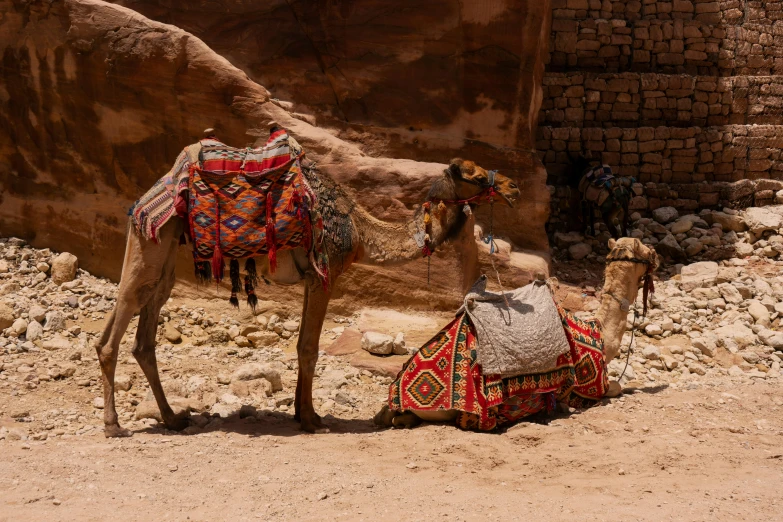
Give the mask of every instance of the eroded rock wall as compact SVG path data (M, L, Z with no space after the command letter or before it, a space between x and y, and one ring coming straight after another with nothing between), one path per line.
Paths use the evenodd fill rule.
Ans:
M118 276L122 261L127 209L168 168L183 146L196 140L204 127L215 126L221 138L235 145L250 145L275 121L289 128L325 172L339 182L378 218L400 220L409 217L449 158L460 154L515 177L526 194L521 208L495 212L495 231L512 239L513 248L547 248L543 227L549 209L544 170L531 148L537 122L549 6L482 2L489 11L463 7L429 29L430 14L406 6L393 17L378 5L374 12L326 9L323 17L336 17L321 47L314 32L320 18L305 20L306 5L294 3L286 22L264 11L256 18L240 10L232 11L224 47L227 55L241 70L192 34L173 26L155 22L130 9L95 0L22 2L0 1L0 46L4 49L0 88L0 154L7 160L0 165L0 227L5 235L20 235L35 244L76 253L84 267L100 275ZM405 273L362 267L347 279L343 292L429 305L456 296L454 251L434 262L432 292L425 288L426 268L423 262ZM300 94L302 99L276 101L256 77L253 68L292 83L279 92ZM353 48L345 53L344 70L325 65L324 56L341 57L335 50L366 39L373 34L375 49L389 48L385 56ZM242 33L272 57L266 62L241 61L241 56L255 56L253 47L246 51L234 40ZM334 103L324 105L319 86L333 75L342 76L351 89L330 89ZM384 20L385 36L377 28L358 33L372 17ZM215 7L196 13L198 22L219 20ZM338 31L342 17L354 16L357 22ZM187 251L183 252L180 273L190 273ZM220 33L219 28L209 26L208 36ZM520 23L536 30L518 32ZM252 21L262 20L268 25L258 28ZM387 80L391 86L384 96L382 87ZM418 77L427 69L426 83Z

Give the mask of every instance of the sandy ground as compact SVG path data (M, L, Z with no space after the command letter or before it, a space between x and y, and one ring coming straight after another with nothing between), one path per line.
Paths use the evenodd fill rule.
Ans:
M303 435L289 415L274 414L262 419L233 419L217 430L194 435L180 435L154 428L137 433L132 439L106 440L100 434L37 442L7 442L1 445L0 520L104 520L112 517L128 520L433 520L510 520L532 517L553 520L781 520L779 486L783 477L783 428L778 387L762 383L741 385L727 381L713 385L689 384L690 389L654 388L628 395L582 413L522 423L501 434L466 433L449 426L427 425L411 430L377 431L367 419L326 418L334 432L323 435Z
M10 396L8 389L0 391L0 401L35 412L77 405L95 428L83 435L55 435L44 441L0 441L0 521L33 520L311 520L433 520L510 520L532 517L553 520L780 520L779 486L783 477L783 420L779 385L726 378L644 388L586 411L539 417L498 434L466 433L449 426L424 425L412 430L377 430L370 420L385 388L355 386L349 391L356 395L378 394L349 412L325 417L333 433L314 436L300 432L290 413L270 411L258 418L231 418L214 428L186 436L153 426L137 430L132 439L106 440L100 430L100 411L89 407L101 386L78 387L70 380L48 382L21 396ZM222 369L218 362L180 356L161 359L161 371L214 375ZM409 323L412 339L422 340L438 330L437 319L419 313L418 322ZM385 325L376 309L358 315L357 326L366 321L393 331L406 316L391 314ZM84 360L84 372L97 379L97 362ZM135 365L121 357L120 371L133 373ZM21 424L9 417L0 418L0 426L12 428ZM285 388L293 393L294 379L285 379Z
M358 400L355 405L324 417L333 432L319 435L301 433L290 412L260 409L258 417L233 417L188 434L169 432L152 421L136 424L132 439L106 440L102 433L102 411L92 406L101 391L97 361L87 354L80 363L77 378L44 382L32 391L13 385L0 386L0 428L23 428L32 435L48 430L48 440L0 440L0 522L23 520L365 520L586 520L693 521L783 520L779 488L783 477L783 400L777 383L743 377L694 378L689 381L635 388L590 410L537 417L496 434L468 433L446 425L425 424L411 430L378 430L370 419L385 398L385 383L366 372L343 390ZM445 324L451 314L403 313L368 308L353 316L351 324L339 338L325 333L321 346L330 356L321 358L331 368L361 367L372 356L355 352L361 330L370 328L392 334L403 329L410 344L420 345ZM163 377L228 373L245 362L218 350L212 358L174 349L159 354ZM125 345L117 372L135 375L134 390L147 388ZM387 373L405 360L404 356L379 361L373 373ZM69 414L69 429L59 433L46 423ZM284 392L294 393L294 369L283 374ZM226 307L223 299L194 303L217 311ZM132 412L131 395L119 395L120 407ZM21 356L45 366L45 352ZM87 331L100 331L101 320L80 325ZM28 423L12 418L18 410L29 411ZM282 356L293 361L293 340ZM328 319L325 330L346 323ZM561 296L576 288L563 287Z

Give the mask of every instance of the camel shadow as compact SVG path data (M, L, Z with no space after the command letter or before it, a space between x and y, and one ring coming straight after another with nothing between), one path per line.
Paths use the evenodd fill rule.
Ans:
M191 425L183 431L173 431L160 424L134 431L137 434L147 434L189 437L209 433L232 433L252 438L266 436L290 437L312 435L301 430L298 423L294 418L293 414L263 410L259 410L257 415L240 418L239 412L224 418L212 417L206 426L199 427L192 420L196 415L191 415ZM324 423L329 429L329 433L318 435L325 436L332 434L366 434L381 431L378 427L373 424L372 418L364 419L345 419L326 414L322 419Z

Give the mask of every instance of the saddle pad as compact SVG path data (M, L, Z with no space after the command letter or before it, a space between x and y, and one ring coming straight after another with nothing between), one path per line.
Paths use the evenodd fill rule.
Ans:
M603 355L603 344L597 323L581 320L558 307L558 324L568 339L569 351L558 357L556 367L549 371L535 374L502 378L498 375L487 375L477 362L477 340L475 327L466 313L461 313L407 361L389 388L388 405L391 410L401 412L408 410L437 412L447 410L457 410L456 425L463 429L487 431L513 423L534 413L553 410L557 400L576 408L585 408L595 405L606 392L608 381Z
M477 359L485 374L496 374L505 377L544 372L556 367L558 357L568 352L569 346L549 287L544 284L533 283L503 294L486 291L486 278L482 277L466 295L463 308L475 326L478 338Z
M286 162L269 170L263 167L275 163L275 158L258 161L244 157L227 147L210 147L202 149L203 158L200 169L193 169L189 186L189 213L196 260L212 260L217 243L222 255L232 258L242 258L268 254L270 249L283 250L295 248L309 242L311 236L305 184L298 159L290 160L286 151ZM268 232L272 232L272 245L267 238ZM268 230L267 224L274 227Z

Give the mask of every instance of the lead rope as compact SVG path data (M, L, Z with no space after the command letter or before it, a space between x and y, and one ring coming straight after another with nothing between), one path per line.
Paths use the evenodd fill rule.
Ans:
M495 272L496 277L505 305L508 318L509 319L503 318L507 326L511 326L511 316L509 303L497 269L494 262L493 256L496 250L496 247L494 239L494 198L492 193L489 194L490 212L489 234L483 241L490 246L489 257L493 271ZM490 187L494 187L494 178L497 171L488 171Z
M632 323L631 338L627 350L626 364L619 378L618 377L618 382L623 378L629 365L630 358L632 351L633 343L635 336L636 325L636 321L638 317L638 309L636 305L634 305L634 318Z

